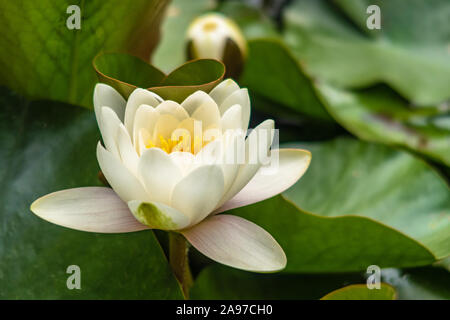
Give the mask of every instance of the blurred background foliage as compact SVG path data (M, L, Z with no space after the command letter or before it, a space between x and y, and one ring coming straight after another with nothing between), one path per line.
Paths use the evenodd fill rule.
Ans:
M139 85L171 72L186 61L186 29L194 17L215 10L235 20L241 28L248 42L249 52L239 84L248 88L252 99L252 127L267 117L275 118L281 144L299 146L312 150L312 163L304 177L293 187L277 197L232 212L265 227L280 243L289 258L287 268L278 274L255 274L217 265L192 249L190 259L196 279L191 294L193 299L319 299L325 296L349 299L450 299L450 189L450 2L445 0L222 0L81 1L83 14L82 29L71 33L65 28L66 7L77 2L46 0L38 3L22 1L0 3L0 44L4 49L0 54L0 123L1 167L0 299L25 298L182 298L181 292L165 259L166 240L164 232L142 232L120 235L91 234L64 229L40 220L28 211L29 204L37 197L58 189L99 184L95 148L99 136L91 104L92 89L97 81L91 62L99 52L118 52L132 54L155 66L143 66L120 57L101 66L132 85ZM67 291L65 267L78 263L87 276L83 291ZM365 284L369 265L380 265L383 290L376 292L353 284ZM381 30L366 29L367 8L372 3L381 8Z

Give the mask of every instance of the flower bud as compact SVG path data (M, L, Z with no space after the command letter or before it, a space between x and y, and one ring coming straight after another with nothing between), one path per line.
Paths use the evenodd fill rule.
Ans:
M247 52L247 43L241 31L235 22L228 18L220 14L215 13L211 13L199 17L194 20L189 27L187 33L188 42L187 45L187 56L189 60L203 58L208 58L220 60L224 63L227 69L226 77L238 77L242 71Z

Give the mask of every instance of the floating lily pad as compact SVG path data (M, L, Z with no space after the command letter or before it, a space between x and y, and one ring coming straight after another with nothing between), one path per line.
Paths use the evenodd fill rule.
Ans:
M402 146L431 158L450 167L450 128L446 126L450 119L450 108L445 105L421 108L413 107L387 87L378 86L369 89L354 91L335 88L324 84L318 84L317 88L327 109L336 121L352 133L361 139L393 145Z
M366 284L358 284L347 286L329 293L320 299L323 300L393 300L396 298L396 294L395 289L391 286L382 282L379 289L373 288L374 289L369 289Z
M293 57L287 48L279 40L273 39L257 39L249 41L249 55L240 82L250 90L274 102L272 113L277 114L277 104L280 104L302 114L317 119L328 121L333 121L318 98L313 88L311 81L303 71L297 60Z
M192 299L227 299L234 300L257 299L319 299L332 291L356 284L365 284L368 274L362 273L314 274L288 274L284 273L270 274L256 274L238 270L216 264L207 267L200 272L191 291ZM400 300L429 299L450 299L450 273L442 268L430 267L422 267L408 270L394 269L381 269L381 281L392 287L382 284L384 293L396 294L396 298ZM367 298L374 297L369 291ZM360 294L359 299L364 299ZM352 293L353 298L357 297ZM395 289L394 293L391 287Z
M0 53L0 83L33 98L45 98L67 102L92 108L92 94L96 79L95 74L90 67L92 59L101 51L126 51L139 56L143 59L149 59L150 53L157 41L161 17L168 0L131 0L91 1L53 0L33 1L19 0L17 1L1 1L0 6L1 17L0 22L0 46L3 48ZM66 21L73 13L65 13L70 5L78 5L81 13L81 29L69 29L66 25Z
M327 274L323 275L283 274L278 273L272 274L261 274L248 272L234 269L220 265L216 264L204 268L195 280L194 286L191 291L191 295L192 299L244 300L253 299L263 300L270 299L319 299L329 292L347 285L351 283L359 283L364 281L364 277L360 274L353 273L349 274Z
M40 196L62 189L100 184L97 178L98 168L95 151L99 135L93 112L69 105L48 101L30 103L3 88L0 91L1 148L0 173L2 184L0 195L0 223L2 230L0 234L0 299L183 299L182 292L152 231L146 231L124 234L101 234L76 231L54 225L35 216L29 209L30 204ZM69 275L65 272L71 264L81 268L81 289L69 290L66 284Z
M235 209L232 213L240 215L258 224L270 232L285 250L288 261L285 272L339 272L362 271L374 264L382 267L408 267L426 265L450 255L450 191L444 180L428 165L407 153L379 145L360 142L350 139L339 139L327 143L303 144L298 146L312 151L312 162L306 174L290 189L280 196L246 207Z
M182 65L167 75L155 67L146 63L138 58L133 56L117 53L100 54L94 59L93 64L99 80L112 86L127 99L132 91L138 87L146 88L159 95L164 99L176 101L180 103L191 94L198 90L208 92L223 80L225 72L225 67L221 62L211 59L200 59L190 61Z
M295 0L286 10L284 18L286 41L311 74L338 86L356 88L366 87L379 82L386 82L403 96L419 105L438 104L450 98L450 53L449 49L450 29L450 2L446 0L412 0L408 1L400 0L363 0L328 1L324 0ZM381 13L381 29L369 30L365 24L370 15L365 12L369 5L378 5Z

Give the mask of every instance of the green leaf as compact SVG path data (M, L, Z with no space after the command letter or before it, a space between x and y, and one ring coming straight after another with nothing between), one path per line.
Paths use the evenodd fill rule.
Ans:
M347 286L329 293L320 299L322 300L396 300L396 294L395 289L391 286L382 282L380 285L380 289L368 289L366 284L358 284Z
M262 96L302 114L318 119L332 121L330 117L319 100L313 88L311 81L302 70L299 64L289 51L280 41L273 39L259 39L249 41L249 54L241 80L242 85L246 86L252 91L257 93ZM278 110L273 106L272 114L277 114Z
M146 231L124 234L101 234L76 231L54 225L35 216L29 209L30 204L37 198L53 191L76 187L99 185L97 174L99 170L95 154L95 150L99 135L93 112L56 102L44 101L29 103L4 88L0 89L0 118L2 125L0 129L0 146L2 153L0 160L0 176L2 182L0 196L0 224L2 228L0 235L0 299L180 299L184 296L152 231ZM78 265L81 270L81 290L69 290L65 284L69 276L66 272L69 265Z
M289 274L262 274L247 272L226 267L222 265L215 264L204 268L195 280L194 286L191 290L191 299L244 300L287 299L319 299L327 293L350 283L356 283L364 281L364 276L357 274L313 275Z
M445 123L450 121L450 110L436 106L423 108L412 107L388 88L382 87L375 87L370 89L355 91L334 88L328 85L322 84L317 86L326 107L337 122L358 137L365 140L406 147L411 150L425 155L450 167L450 128Z
M450 2L446 0L432 0L428 1L418 0L391 0L387 1L377 0L348 0L335 2L343 9L344 14L329 1L321 0L295 0L286 11L284 21L286 26L285 39L296 55L306 66L308 72L339 86L357 88L366 87L375 83L384 82L390 85L403 96L420 105L435 104L450 98L450 53L448 46L450 35ZM367 6L375 4L381 8L381 30L367 30L366 19L370 16L366 12Z
M186 31L191 22L198 16L214 8L216 0L197 0L193 1L179 0L173 0L169 6L163 23L161 29L162 38L155 51L152 57L152 63L166 72L169 72L185 62L187 60L186 53Z
M262 12L262 10L238 0L233 0L231 1L222 2L218 9L223 14L237 23L241 29L246 39L249 40L259 38L279 38L280 36L273 21Z
M191 291L191 298L196 299L214 299L237 300L256 299L260 300L271 299L319 299L331 291L351 285L366 283L367 274L363 273L315 274L287 274L283 273L269 274L259 274L242 271L216 264L212 264L202 270L195 280L195 284ZM450 299L450 281L449 272L442 268L430 267L422 267L408 270L394 269L381 269L381 275L382 287L392 286L395 290L383 288L383 293L396 293L396 298L401 300L422 299Z
M394 150L381 145L369 144L348 139L339 139L330 142L305 145L300 146L312 151L311 164L305 175L290 189L281 195L266 201L231 211L263 227L276 238L285 251L289 260L285 272L345 272L366 270L367 266L375 264L381 267L406 267L426 265L450 255L450 190L442 178L425 163L404 152Z
M92 109L92 94L96 79L95 74L90 67L92 59L101 51L126 51L137 55L144 59L148 59L151 51L157 40L159 22L168 0L113 0L109 1L59 0L51 0L35 1L19 0L17 1L1 1L0 8L2 15L0 22L0 45L3 49L0 53L0 83L33 98L46 98L81 105ZM69 30L65 24L70 15L65 12L69 5L78 5L81 10L81 30Z
M134 56L116 53L102 54L96 57L93 62L94 68L100 81L112 86L127 99L131 92L138 87L143 87L159 95L164 99L169 99L180 103L191 94L198 90L208 92L214 88L223 78L225 73L225 67L221 62L211 59L200 59L190 61L182 65L167 75L155 67L145 62Z

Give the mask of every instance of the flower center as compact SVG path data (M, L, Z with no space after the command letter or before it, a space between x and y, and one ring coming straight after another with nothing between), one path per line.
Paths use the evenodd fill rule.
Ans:
M200 136L196 136L191 141L189 135L183 135L176 139L169 138L165 138L161 135L159 135L159 146L156 142L149 139L145 142L145 146L147 149L155 147L158 147L163 150L167 153L176 152L176 151L181 152L189 152L193 154L197 153L205 146L212 141L206 141Z

